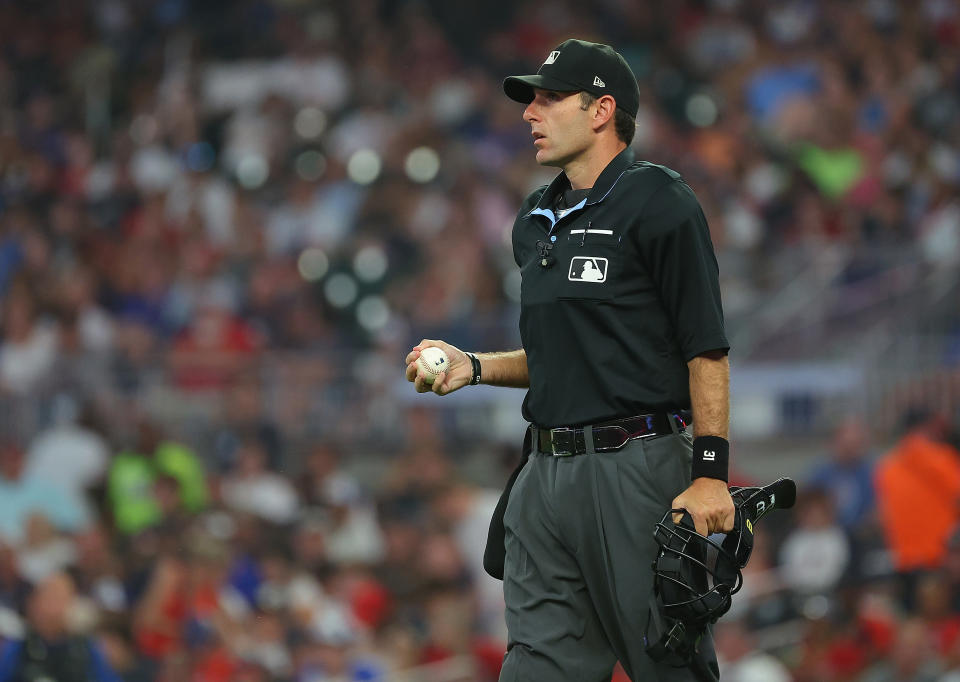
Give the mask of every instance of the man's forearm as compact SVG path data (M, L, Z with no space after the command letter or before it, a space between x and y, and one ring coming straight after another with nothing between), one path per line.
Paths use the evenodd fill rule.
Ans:
M725 353L711 352L695 357L688 363L689 373L689 384L694 427L694 436L717 436L727 439L729 432L729 362Z
M476 353L476 357L480 360L481 368L481 383L490 385L508 387L529 388L529 378L526 354L524 348L519 350L489 353Z

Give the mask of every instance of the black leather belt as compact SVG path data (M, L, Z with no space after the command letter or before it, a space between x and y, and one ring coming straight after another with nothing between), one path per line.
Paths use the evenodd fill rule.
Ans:
M691 422L691 413L687 410L652 413L603 422L591 426L595 452L604 452L618 450L631 440L667 435L673 432L669 420L673 420L677 431L684 431ZM531 425L535 449L539 452L556 456L567 456L585 454L587 449L584 427L563 427L548 429Z

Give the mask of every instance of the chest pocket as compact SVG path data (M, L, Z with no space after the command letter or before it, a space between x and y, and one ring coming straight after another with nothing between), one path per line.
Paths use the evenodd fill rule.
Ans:
M564 299L597 300L606 300L614 297L619 279L621 261L620 246L617 235L594 231L589 232L572 231L564 241L564 248L558 264L562 264L564 280L561 284L559 298Z

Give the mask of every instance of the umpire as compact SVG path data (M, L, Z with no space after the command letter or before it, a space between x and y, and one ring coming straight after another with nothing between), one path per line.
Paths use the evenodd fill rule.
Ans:
M444 395L474 383L528 388L522 411L529 423L527 457L506 491L502 549L494 520L490 530L494 553L506 548L503 574L509 644L500 680L514 682L598 682L608 680L618 659L634 681L689 679L690 672L655 663L643 650L656 546L651 532L668 507L687 509L701 534L732 530L734 506L727 489L729 374L717 265L705 217L691 189L674 170L635 159L631 147L639 101L638 81L623 58L609 46L569 39L550 52L536 75L508 77L502 85L507 96L526 105L522 117L530 126L538 163L563 170L550 185L535 190L525 201L513 225L513 254L522 274L520 327L523 349L473 355L438 340L424 340L407 355L406 377L418 391ZM418 351L430 345L445 349L451 363L430 387L417 372Z

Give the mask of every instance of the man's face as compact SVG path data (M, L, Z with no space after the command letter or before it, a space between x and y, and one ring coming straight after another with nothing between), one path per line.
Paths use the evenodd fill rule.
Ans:
M534 137L534 145L537 149L536 160L540 165L563 167L586 150L592 142L591 107L583 110L578 92L559 92L534 88L535 99L524 110L523 119L531 125L531 132Z

